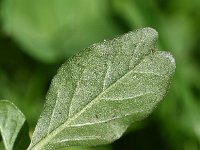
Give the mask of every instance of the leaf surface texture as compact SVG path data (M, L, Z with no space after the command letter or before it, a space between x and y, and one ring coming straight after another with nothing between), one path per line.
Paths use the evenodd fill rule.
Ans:
M171 78L175 70L175 61L172 55L168 52L154 51L158 35L154 29L149 28L145 28L131 32L112 40L95 44L77 54L64 63L58 71L52 82L46 98L46 102L44 108L37 125L29 149L54 149L69 146L75 146L79 145L86 146L90 146L110 143L122 136L122 135L131 124L147 117L164 97L168 88Z
M1 100L0 103L0 133L2 142L2 144L0 140L0 147L1 149L10 150L14 150L12 149L18 150L27 148L30 141L30 139L28 133L28 128L25 117L19 109L12 103L6 100Z

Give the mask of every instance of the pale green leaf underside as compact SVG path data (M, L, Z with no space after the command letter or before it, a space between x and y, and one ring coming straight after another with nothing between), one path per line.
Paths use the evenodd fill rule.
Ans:
M10 102L5 100L1 100L0 103L0 135L2 138L4 144L4 148L7 150L12 150L16 141L18 135L25 122L25 118L23 114L21 112L15 105ZM2 144L1 146L3 146Z
M168 86L175 69L175 59L167 52L153 52L158 36L156 30L149 28L145 28L124 35L118 38L100 43L95 44L74 56L61 66L57 74L52 81L51 85L46 98L46 103L35 130L29 149L54 149L62 147L79 145L86 146L105 144L112 142L120 137L126 130L128 126L134 122L142 119L152 112L155 107L163 98L166 93Z

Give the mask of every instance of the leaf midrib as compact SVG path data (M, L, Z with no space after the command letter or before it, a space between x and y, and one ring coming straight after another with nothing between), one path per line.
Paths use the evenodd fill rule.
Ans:
M145 55L133 68L129 70L117 80L113 83L105 90L103 91L91 101L81 110L75 115L71 118L70 118L62 124L53 130L50 134L46 135L46 137L41 140L36 144L32 147L32 149L33 150L38 150L44 146L46 144L53 138L63 130L74 120L80 116L85 110L89 108L94 104L99 101L96 101L107 91L111 88L121 80L134 71L134 70L145 58L151 54L152 54L150 51L150 53ZM31 147L29 148L30 150L31 148Z

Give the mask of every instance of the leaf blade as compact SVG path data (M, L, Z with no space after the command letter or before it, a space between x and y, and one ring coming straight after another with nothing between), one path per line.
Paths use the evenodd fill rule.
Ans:
M27 148L30 141L28 133L28 129L25 117L19 109L12 103L6 100L1 100L0 103L0 131L4 145L5 149L8 150L17 149L15 150L22 148Z
M155 48L155 44L157 40L157 32L150 28L145 28L127 34L113 40L95 44L84 51L74 56L61 67L53 80L47 95L47 99L44 110L40 118L34 133L30 149L39 149L43 146L48 149L60 147L71 146L79 144L88 146L109 143L119 138L124 133L126 129L132 122L140 120L146 117L163 97L165 93L172 75L175 69L175 62L173 58L169 53L161 52L152 53L150 49ZM154 91L161 89L160 94L156 95ZM144 95L143 101L139 99ZM95 128L100 129L98 132ZM156 84L158 88L154 86Z

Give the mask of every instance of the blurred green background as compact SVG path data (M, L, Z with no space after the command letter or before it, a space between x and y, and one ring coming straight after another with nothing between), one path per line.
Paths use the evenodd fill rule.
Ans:
M42 110L46 93L51 80L59 66L72 55L78 51L87 47L91 44L106 39L110 39L127 32L138 28L147 27L154 27L159 33L158 49L170 51L175 56L177 64L177 68L168 94L165 99L148 119L134 125L128 131L122 138L112 144L101 147L89 148L85 148L85 150L123 150L121 149L131 150L200 150L200 0L99 0L15 0L0 0L0 99L8 99L15 103L22 111L26 115L31 131L33 131L37 120ZM83 148L69 148L69 150L83 150Z

